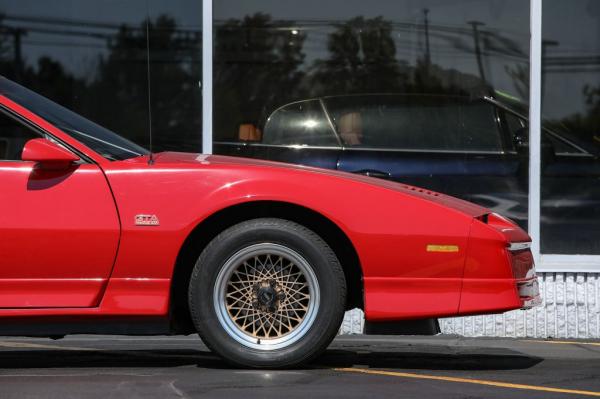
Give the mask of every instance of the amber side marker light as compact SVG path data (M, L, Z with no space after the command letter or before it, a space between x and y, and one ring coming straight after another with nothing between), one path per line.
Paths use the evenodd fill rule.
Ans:
M428 244L426 248L427 252L458 252L459 250L459 246L455 245L446 245Z

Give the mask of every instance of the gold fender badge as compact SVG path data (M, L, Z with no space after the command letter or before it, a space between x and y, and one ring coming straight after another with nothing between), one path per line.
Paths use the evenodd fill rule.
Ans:
M446 245L428 244L426 248L427 252L458 252L459 250L459 246L455 245Z

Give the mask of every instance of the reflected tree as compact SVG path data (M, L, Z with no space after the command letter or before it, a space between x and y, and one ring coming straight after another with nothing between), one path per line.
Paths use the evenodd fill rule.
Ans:
M137 26L121 25L116 33L109 36L106 45L106 52L101 53L88 69L88 73L80 73L78 77L67 71L62 63L47 56L38 57L34 65L25 58L20 68L15 60L17 52L13 31L18 28L3 26L0 18L0 74L12 79L118 133L144 146L148 146L149 116L149 104L152 111L152 127L154 135L154 150L182 150L199 151L201 147L201 93L198 83L201 72L201 41L200 32L180 29L173 18L162 14L154 20L144 20ZM148 54L150 58L151 96L148 102Z
M1 73L5 76L14 75L16 66L15 53L14 45L12 41L12 33L10 28L4 25L4 20L5 18L3 14L0 14L0 69Z
M152 127L155 151L174 149L198 151L200 147L201 115L201 93L197 82L200 75L200 36L181 35L174 20L170 16L162 15L154 21L144 21L136 28L123 25L108 46L109 51L107 56L99 60L96 78L91 82L90 89L95 95L86 97L87 104L86 113L91 118L147 147L150 118L148 107L149 102L152 115ZM148 55L150 59L150 92L148 88ZM150 48L148 52L146 29L148 27Z
M394 40L392 36L392 24L381 17L366 19L362 17L356 17L340 25L334 32L329 35L327 47L329 52L329 58L315 61L310 81L314 91L324 95L372 92L397 92L403 90L403 82L407 80L408 76L406 63L400 63L396 58L396 49Z
M453 69L447 69L432 62L431 55L428 50L411 66L407 60L398 60L396 54L396 34L410 34L410 32L394 31L392 22L379 17L371 19L356 17L339 26L328 38L329 59L315 61L310 82L314 91L313 95L328 95L358 93L418 93L441 94L466 94L473 91L482 92L485 85L479 77Z
M161 149L199 151L201 147L201 137L202 115L200 78L202 74L201 53L201 34L197 31L180 30L173 19L163 15L150 24L150 46L149 50L150 58L151 104L153 131L155 135L157 144Z
M62 64L48 56L40 56L34 64L27 64L22 52L23 43L21 39L27 35L27 30L18 27L4 26L3 21L4 17L0 14L0 75L16 81L65 106L72 108L76 108L74 99L77 92L85 89L85 82L66 71Z
M27 31L18 27L4 25L5 15L0 13L0 67L3 73L14 77L20 79L24 78L24 70L25 66L22 51L22 38L27 35Z
M77 101L78 93L86 91L86 84L84 80L76 77L65 70L63 65L47 56L43 56L38 59L36 69L28 67L24 69L21 80L26 86L34 88L38 93L55 101L69 108L77 111L80 107Z
M215 140L236 140L239 124L250 123L260 127L267 116L278 107L295 100L330 95L344 95L358 93L411 93L466 94L475 91L483 94L481 77L453 69L446 69L426 57L411 65L408 60L398 60L397 53L398 35L411 35L412 31L395 30L393 22L380 17L372 18L356 17L341 23L333 23L333 31L328 28L326 56L312 61L309 68L303 48L307 39L318 39L323 31L315 25L298 26L294 21L275 21L268 14L257 13L243 18L217 22L215 32L215 91ZM311 46L307 51L315 51Z
M267 112L274 107L281 105L290 98L299 98L303 96L300 86L304 74L301 68L305 56L302 49L306 34L300 31L288 29L294 21L286 21L285 25L272 20L269 15L259 13L245 17L243 20L232 19L218 25L215 31L215 64L214 87L215 109L221 110L215 113L215 134L217 139L235 139L240 123L257 123L259 119L266 117Z

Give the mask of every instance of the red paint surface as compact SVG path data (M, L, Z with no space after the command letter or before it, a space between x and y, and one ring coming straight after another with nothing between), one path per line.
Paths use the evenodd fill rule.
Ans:
M0 316L81 316L146 315L167 316L171 283L176 260L183 243L196 226L214 213L234 205L254 201L278 201L302 206L319 213L333 222L345 233L358 254L364 279L365 314L369 320L392 320L502 311L522 307L506 246L511 242L530 240L526 233L509 221L490 215L487 224L475 218L490 212L484 208L444 195L396 183L338 172L255 160L182 153L160 153L151 166L146 157L110 162L23 108L0 96L0 102L93 160L91 164L74 165L67 170L38 170L33 162L0 162L0 204L10 204L10 212L0 213ZM138 226L134 218L140 214L157 216L161 223L156 226ZM458 252L427 252L427 245L457 245Z

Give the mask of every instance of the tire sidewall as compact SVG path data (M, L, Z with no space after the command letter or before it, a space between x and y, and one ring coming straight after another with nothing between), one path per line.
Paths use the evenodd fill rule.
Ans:
M340 276L340 268L337 259L331 250L316 234L294 223L272 219L261 219L243 223L227 230L209 244L198 260L190 286L190 306L195 324L202 338L211 348L233 363L240 365L254 367L283 367L308 361L318 354L331 340L339 328L345 305L345 281ZM227 333L218 318L214 304L214 288L217 276L228 259L243 248L260 243L271 243L288 247L302 256L309 264L316 276L319 285L320 302L315 319L305 335L285 348L263 351L248 347L238 342Z

